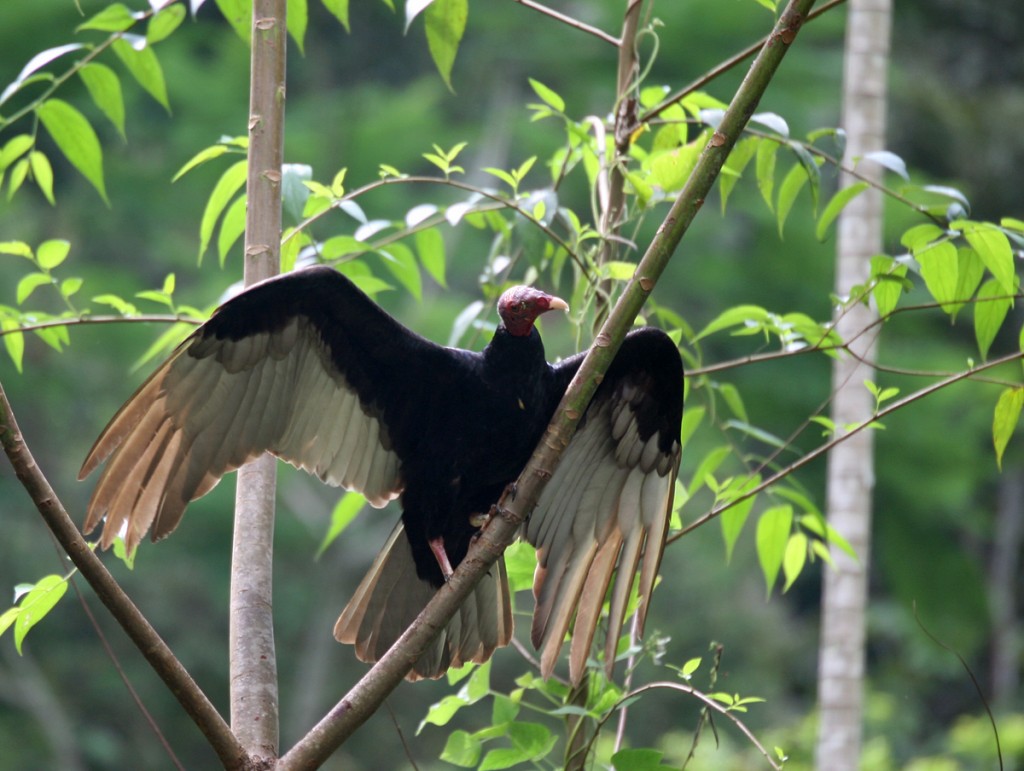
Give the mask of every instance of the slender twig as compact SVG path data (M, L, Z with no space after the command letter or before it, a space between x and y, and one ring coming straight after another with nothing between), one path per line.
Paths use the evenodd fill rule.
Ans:
M49 328L96 324L129 323L145 322L150 323L185 323L198 325L204 323L205 319L169 314L153 314L151 315L123 316L107 315L103 316L83 315L71 318L61 318L21 325L10 329L0 329L0 336L17 332L28 332Z
M11 406L0 383L0 442L17 476L50 530L97 595L207 739L225 767L238 770L244 766L245 753L226 723L164 642L112 576L81 535L35 461L19 429Z
M1024 352L1015 352L956 374L918 390L901 399L894 401L873 415L872 420L852 428L842 435L834 438L804 455L748 491L724 504L714 507L702 516L669 537L668 542L674 541L696 528L717 517L729 508L760 493L829 451L834 446L850 438L861 431L870 428L871 422L879 420L908 405L942 389L961 381L969 379L977 373L1015 361L1024 359Z
M536 2L532 0L512 0L515 2L549 17L580 31L587 33L615 46L620 45L620 40L597 28Z
M716 66L703 75L664 99L641 116L639 121L646 123L654 119L666 109L718 77L734 68L758 52L769 40L771 36L766 36ZM812 21L847 0L830 0L807 15L804 23Z
M775 771L781 771L782 767L777 764L766 749L757 739L751 730L736 716L735 712L696 688L685 684L668 681L658 681L641 686L624 694L618 703L622 704L648 691L666 689L677 691L690 695L702 702L706 707L721 714L731 721L761 754ZM615 708L609 710L608 715L614 714Z

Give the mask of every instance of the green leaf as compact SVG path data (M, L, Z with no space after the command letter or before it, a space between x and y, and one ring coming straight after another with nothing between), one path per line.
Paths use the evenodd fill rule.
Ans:
M26 134L21 134L13 137L5 143L2 150L0 150L0 172L8 167L18 158L23 155L33 147L35 142L33 136Z
M758 556L765 578L769 594L775 582L784 559L791 533L793 517L792 505L786 504L770 508L763 512L758 522L756 534L756 543Z
M429 50L438 70L449 89L453 90L450 77L457 51L465 29L468 16L468 0L434 0L426 10L425 19L426 34Z
M48 271L57 267L63 263L69 254L71 245L69 241L61 239L53 239L42 242L38 247L36 254L38 263L41 268Z
M984 223L964 222L950 224L954 229L961 228L966 240L974 249L990 272L1001 284L1005 294L1011 295L1016 292L1016 276L1012 249L1008 238L998 227Z
M80 290L83 283L83 279L79 277L71 277L62 281L59 286L59 290L62 296L68 299Z
M208 200L201 219L200 234L199 260L201 260L209 244L217 221L223 211L230 201L246 182L247 160L241 160L236 162L225 171L218 180Z
M20 611L14 625L14 638L17 651L22 654L22 644L29 630L41 621L46 615L57 603L67 590L67 581L59 575L49 575L40 580L20 602Z
M539 98L558 113L564 113L565 109L565 103L562 97L553 90L539 81L529 77L528 81L530 85Z
M224 266L228 252L243 234L245 229L247 196L240 194L227 209L222 220L217 243L219 266Z
M714 473L724 460L731 452L730 446L721 446L713 449L704 456L694 473L690 486L687 491L690 498L705 485L707 477L714 474Z
M438 228L433 227L423 230L417 231L414 237L417 252L421 263L430 276L442 287L446 287L445 268L446 268L445 247L443 236Z
M440 756L440 760L465 768L476 767L480 757L482 746L480 741L466 731L459 729L451 733Z
M9 184L7 197L8 201L12 200L15 194L27 177L30 169L30 165L27 158L23 158L15 163L11 171L8 181Z
M644 164L650 169L651 181L667 192L674 192L683 188L695 165L701 150L701 145L697 143L690 143L670 150L653 154Z
M29 156L29 162L33 178L46 199L51 205L55 205L55 200L53 192L53 172L52 167L47 157L41 151L32 151Z
M918 251L926 245L942 238L946 235L945 231L931 223L924 223L910 228L901 235L900 243L912 252Z
M120 32L128 29L135 24L136 19L131 10L121 3L113 3L102 10L76 28L76 33L85 30L93 30L109 32Z
M24 348L24 333L18 329L18 324L14 319L8 318L0 318L0 330L4 331L3 339L5 347L15 366L16 370L20 373L22 372L22 367Z
M342 496L332 510L330 525L317 550L316 556L317 560L330 545L347 527L354 519L366 504L366 498L361 494L350 490Z
M908 269L906 265L897 264L893 258L886 255L876 255L871 258L871 274L876 282L872 290L879 314L883 318L889 315L895 308L905 288L906 276Z
M1012 298L1005 295L1001 285L994 279L990 279L980 287L974 307L974 319L975 333L982 360L987 359L988 352L1013 303Z
M536 94L541 97L541 100L557 113L565 113L565 100L553 90L545 85L540 81L529 78L529 84Z
M175 173L172 179L172 183L175 182L190 170L208 161L218 157L228 152L230 148L222 144L218 144L205 148L195 155Z
M808 175L800 163L795 163L785 177L779 189L776 214L778 227L779 237L782 238L786 221L797 196L808 180Z
M411 249L403 243L394 243L376 250L384 259L384 265L391 273L406 289L410 294L418 300L422 300L422 286L420 273Z
M27 243L19 241L6 241L0 243L0 254L6 254L23 257L30 260L34 260L34 254L32 249Z
M803 533L798 531L792 534L787 544L783 561L783 573L786 580L782 591L786 592L801 573L806 562L808 546L808 537Z
M994 447L998 466L1001 471L1001 463L1005 449L1018 423L1024 401L1024 388L1018 387L1005 389L1001 394L995 406L992 431Z
M827 232L831 224L850 201L870 186L862 181L841 189L834 194L824 208L816 226L816 236L819 241L824 241Z
M768 313L763 307L752 305L740 305L728 309L720 314L693 338L695 342L714 333L731 327L751 323L762 324L768 319Z
M773 210L774 179L776 163L776 156L779 146L775 141L765 140L758 145L756 155L756 173L758 187L770 210Z
M725 212L727 200L732 190L741 177L743 171L755 154L758 145L762 140L758 138L746 138L738 141L729 155L723 167L719 181L719 188L722 201L722 212Z
M351 32L349 20L349 0L322 0L322 3L329 12L337 18L347 32Z
M535 549L530 544L523 540L516 540L505 551L504 556L510 589L513 594L519 591L528 589L532 587L537 562Z
M655 749L641 748L630 748L620 750L612 755L612 768L616 771L661 771L669 767L660 763L664 753Z
M756 496L751 496L731 506L721 513L720 518L723 538L725 542L727 563L731 561L731 557L736 543L756 499Z
M308 23L308 13L307 0L286 0L286 24L288 33L296 43L299 49L300 54L304 54L304 39Z
M52 283L52 279L47 273L33 272L22 277L17 284L16 295L16 301L18 305L22 305L34 291L38 287Z
M112 43L112 49L139 85L170 113L170 108L166 90L166 86L162 68L156 55L151 47L145 44L145 39L133 36L131 40L141 46L137 48L129 42L126 36Z
M10 608L0 615L0 635L2 635L15 621L20 613L20 608L16 607Z
M187 12L183 3L177 3L166 6L151 17L147 25L146 40L151 45L166 39L178 28L186 16Z
M951 313L954 308L950 301L957 299L959 260L956 247L949 241L944 240L933 243L921 250L913 254L920 266L921 274L929 291L937 302L941 304L944 311Z
M49 99L37 108L37 115L58 147L68 160L98 191L105 203L109 204L104 184L102 150L98 137L86 118L74 107L60 99Z
M249 45L252 22L251 12L252 8L250 0L216 0L216 5L230 25L244 42Z

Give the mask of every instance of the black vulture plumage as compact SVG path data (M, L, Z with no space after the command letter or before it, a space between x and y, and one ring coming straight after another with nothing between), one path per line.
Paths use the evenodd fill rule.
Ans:
M529 287L513 287L499 301L500 326L482 353L438 346L403 327L334 269L314 267L261 282L225 303L151 375L106 426L82 465L81 479L107 461L86 512L86 533L106 519L100 543L106 548L119 533L132 550L149 530L154 541L175 530L188 503L208 492L224 474L267 451L331 484L362 492L375 508L399 497L403 516L334 627L337 640L355 645L359 658L375 662L403 632L466 553L481 519L524 467L582 360L582 353L550 366L533 322L542 312L567 307L564 302ZM661 331L647 327L629 333L524 529L524 537L538 548L533 634L546 676L554 669L566 632L576 618L569 666L574 681L581 676L606 594L611 586L611 617L606 654L611 664L635 574L640 573L640 622L645 616L662 553L678 466L683 371L676 345ZM512 637L511 605L505 568L500 560L416 665L409 677L438 677L451 666L484 660Z

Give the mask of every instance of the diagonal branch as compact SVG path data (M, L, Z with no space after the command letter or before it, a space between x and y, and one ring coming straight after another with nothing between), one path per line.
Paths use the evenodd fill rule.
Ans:
M6 394L0 384L0 442L18 478L51 531L103 603L209 741L225 768L238 769L243 767L245 752L226 723L164 642L112 576L81 535L36 463L22 436Z
M814 0L791 0L737 92L718 129L702 153L687 184L675 202L579 370L544 437L517 482L515 496L504 495L497 512L446 585L439 590L423 612L395 645L298 744L280 758L279 769L308 769L319 765L375 711L389 692L395 688L429 642L438 634L464 599L517 534L520 524L534 507L543 488L625 334L704 201L725 160L796 35Z

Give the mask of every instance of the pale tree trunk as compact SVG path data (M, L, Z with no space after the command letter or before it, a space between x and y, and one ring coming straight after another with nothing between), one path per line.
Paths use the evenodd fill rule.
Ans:
M231 729L253 759L271 760L278 756L279 732L278 688L272 610L272 569L276 460L266 454L238 471L232 561L229 633ZM247 196L244 275L246 286L279 272L281 224L281 178L287 37L286 33L285 0L254 0L253 7Z
M873 485L873 431L863 431L836 446L828 456L827 507L830 524L852 544L859 558L855 561L839 550L832 550L835 567L824 572L821 637L819 652L819 731L815 766L821 771L855 771L859 766L861 743L867 593ZM843 124L847 132L846 164L869 152L884 149L887 74L892 0L850 0L844 65ZM848 294L852 286L868 281L871 256L882 251L882 199L875 190L867 190L847 207L839 221L835 287L839 297ZM846 355L834 362L832 416L838 428L871 420L875 401L862 382L874 379L874 335L866 334L852 344L856 356ZM841 312L836 329L845 340L851 338L875 320L875 312L859 302ZM859 171L881 175L881 170L866 164Z
M992 622L991 649L991 686L992 700L995 707L1010 708L1020 691L1020 664L1022 649L1021 626L1017 611L1019 598L1018 583L1021 549L1024 534L1024 471L1007 469L1004 465L1004 472L1000 478L994 538L988 573L988 592Z

